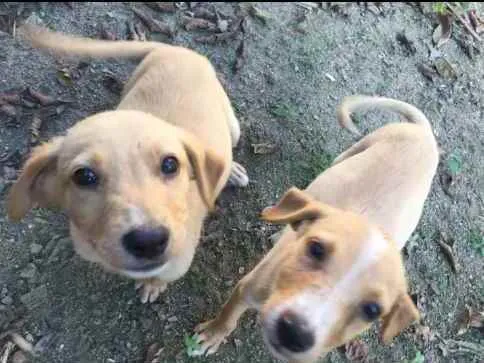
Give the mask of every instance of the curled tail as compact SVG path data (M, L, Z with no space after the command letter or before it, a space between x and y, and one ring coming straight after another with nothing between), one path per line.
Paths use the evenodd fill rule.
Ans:
M67 56L72 55L84 57L101 58L141 58L153 50L163 48L171 48L172 46L156 42L120 41L115 41L92 39L83 37L67 35L59 32L53 32L41 27L25 24L18 29L18 34L30 43L35 47L41 49L48 50L57 55L62 55Z
M431 131L431 126L426 116L418 109L414 106L402 101L384 97L375 96L353 95L344 98L342 103L337 107L337 117L341 126L358 135L362 135L351 119L351 113L357 111L377 108L384 109L398 113L404 116L408 121L419 125Z

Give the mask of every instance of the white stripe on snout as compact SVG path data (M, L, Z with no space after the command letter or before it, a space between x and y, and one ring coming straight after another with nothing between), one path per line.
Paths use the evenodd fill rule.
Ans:
M355 262L347 273L337 282L335 286L327 291L329 296L318 299L319 296L311 297L312 302L308 308L309 316L318 317L314 320L319 331L317 335L320 342L324 342L330 334L334 324L341 318L341 303L348 303L355 299L359 298L359 293L357 284L360 276L380 258L389 246L388 243L380 232L372 231L369 239L362 247L361 252ZM313 311L317 314L312 315L309 311Z
M331 333L335 323L342 319L341 312L342 314L341 304L350 302L355 299L359 298L359 293L357 284L360 276L381 257L389 245L380 232L376 231L372 231L370 236L366 243L361 246L361 251L347 273L333 286L318 292L310 289L303 291L292 299L276 309L270 317L276 319L283 310L288 309L304 316L307 321L312 327L316 333L316 338L318 342L315 346L319 346L328 339Z
M144 224L146 221L146 214L139 208L135 206L130 206L128 210L128 215L129 221L128 223L132 226L138 226Z

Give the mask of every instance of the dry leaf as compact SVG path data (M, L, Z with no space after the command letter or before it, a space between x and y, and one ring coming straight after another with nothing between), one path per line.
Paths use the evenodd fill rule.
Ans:
M436 69L440 76L449 80L455 80L457 77L457 73L453 65L444 58L440 57L440 58L436 59L434 64Z
M468 11L468 17L472 26L477 34L481 34L484 30L484 20L480 17L477 14L475 9L472 9Z
M258 144L252 144L252 146L254 154L268 154L273 153L276 149L277 148L275 144L267 143L262 143Z
M145 363L160 363L161 361L161 353L163 352L164 348L164 347L159 348L159 344L155 343L148 348L148 349L145 361Z
M174 2L146 2L145 4L149 7L155 10L161 11L162 12L173 13L177 10L176 9Z
M438 74L435 69L427 65L423 64L419 64L417 67L419 71L420 71L422 75L433 82L435 80L434 79L438 77Z
M173 32L170 27L166 24L160 21L155 19L149 15L140 10L133 8L132 10L145 24L151 32L156 32L170 36L170 37L173 36Z
M0 105L9 104L18 104L20 101L20 95L17 93L0 93Z
M196 18L201 18L206 19L212 21L217 21L218 19L217 14L207 9L202 7L199 7L194 10L193 15Z
M55 103L56 103L56 99L48 95L42 93L31 88L28 88L28 92L30 96L43 106L51 105Z
M7 116L14 117L17 115L17 112L15 107L9 104L5 104L0 106L0 111L7 115Z
M247 58L247 47L245 46L245 42L242 38L242 40L236 50L236 60L234 66L234 72L237 73L242 67L244 65Z
M437 15L439 22L439 24L434 31L432 38L434 45L438 48L444 44L450 39L452 32L452 26L453 18L451 14L439 14Z
M269 17L265 12L259 9L253 5L252 4L249 8L249 14L253 17L259 20L264 24L262 25L267 25L268 22L270 18Z
M34 115L30 126L30 131L31 135L30 142L32 145L37 143L39 139L40 133L40 129L42 125L42 119L36 115Z
M189 31L196 30L205 30L214 31L218 29L216 24L209 20L201 18L193 18L185 16L182 19L183 27L184 25L185 30Z
M348 342L345 346L345 354L348 360L355 362L367 362L368 357L369 349L367 345L364 341L357 339Z
M447 240L446 236L444 234L440 234L442 235L440 236L442 240L437 240L437 242L441 248L441 249L448 261L451 267L453 272L456 273L457 271L457 263L453 252L453 248L450 245L443 241L443 240Z
M472 307L466 305L464 315L460 323L460 327L457 333L458 336L464 334L471 328L482 329L484 325L484 312L479 312L475 311Z

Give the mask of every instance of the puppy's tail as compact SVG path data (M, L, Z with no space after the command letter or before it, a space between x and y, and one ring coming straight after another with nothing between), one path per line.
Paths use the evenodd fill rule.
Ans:
M337 109L337 117L341 126L356 134L361 136L361 133L351 119L351 112L366 110L374 108L379 108L384 109L398 113L402 115L410 122L420 125L431 132L431 126L426 116L418 109L414 106L402 101L384 97L359 95L344 97L342 104L341 102Z
M66 56L73 55L82 57L103 58L141 58L155 49L173 47L166 44L156 42L126 41L115 41L92 39L83 37L67 35L59 32L53 32L37 26L28 24L25 24L18 29L18 34L24 39L31 43L34 47L47 50L57 55Z

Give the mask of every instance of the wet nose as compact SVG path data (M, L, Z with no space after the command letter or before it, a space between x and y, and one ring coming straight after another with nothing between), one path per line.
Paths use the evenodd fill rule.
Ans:
M168 229L162 226L157 228L146 228L146 227L134 229L125 234L122 239L123 245L127 252L136 257L152 259L161 256L164 252L167 246L170 234Z
M293 312L289 311L285 311L279 318L277 322L277 334L279 342L283 347L292 352L299 353L309 350L314 344L315 340L313 332L308 325L307 321Z

